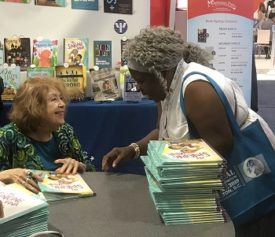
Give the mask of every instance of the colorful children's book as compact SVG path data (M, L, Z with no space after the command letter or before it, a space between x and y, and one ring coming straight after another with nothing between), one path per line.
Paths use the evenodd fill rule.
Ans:
M57 65L57 54L58 44L58 40L45 39L41 38L42 39L34 39L33 42L33 58L32 63L37 67L53 67Z
M65 7L66 5L66 1L64 0L35 0L35 5L46 6L61 7Z
M20 80L21 76L20 71L20 67L18 66L11 66L1 65L0 68L0 77L2 77L4 85L4 90L1 96L2 100L13 100L13 99L16 94L21 82Z
M6 63L10 66L11 64L15 64L16 66L20 66L20 70L24 71L30 66L31 62L31 53L30 42L30 38L10 37L8 38L4 38L4 47L5 63Z
M31 79L32 78L53 78L54 76L55 69L52 67L30 67L28 68L27 69L27 78Z
M84 99L85 97L86 79L86 70L85 66L79 65L69 65L68 67L62 66L64 65L60 65L55 67L56 71L56 78L59 78L63 80L70 96L71 101L72 100L79 101Z
M38 196L24 188L20 185L15 183L4 186L0 188L0 199L4 208L4 217L0 219L0 225L9 221L40 209L47 207L48 205L46 201L42 199Z
M94 41L94 66L98 66L100 68L111 68L112 66L112 41Z
M31 0L0 0L0 2L5 2L18 3L26 3L26 4L31 2L29 1Z
M72 9L76 9L93 10L98 10L98 0L72 0Z
M64 41L64 62L69 64L70 65L76 65L83 64L87 67L85 68L89 68L89 39L87 38L65 38Z
M44 171L43 174L43 181L38 183L40 189L43 194L48 201L53 201L63 199L80 197L93 196L95 195L95 192L92 190L81 176L80 174L71 175L65 174L59 174L55 172L49 171Z

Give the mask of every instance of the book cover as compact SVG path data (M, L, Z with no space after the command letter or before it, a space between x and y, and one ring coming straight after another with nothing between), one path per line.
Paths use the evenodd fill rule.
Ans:
M120 89L119 89L116 77L116 73L115 69L111 68L104 68L96 71L92 71L91 74L92 84L94 99L96 101L104 101L113 100L117 99L121 97Z
M61 7L66 7L66 0L35 0L35 5L46 6Z
M71 175L65 174L59 174L55 172L49 171L44 171L43 174L43 181L38 183L40 189L48 201L50 200L52 201L62 199L78 197L92 196L96 193L92 190L81 176L80 174Z
M160 162L164 164L171 163L223 163L224 159L205 142L201 139L188 139L180 141L175 142L161 141L150 141L149 147L158 154L157 157Z
M2 77L4 85L4 90L1 96L2 100L13 100L13 99L15 95L16 94L21 82L20 80L21 78L20 67L18 66L6 66L2 65L1 67L0 65L0 77Z
M31 62L31 53L30 38L10 37L8 38L4 38L4 61L10 66L11 64L15 64L16 66L20 66L20 70L24 71L30 66Z
M85 66L79 65L70 65L67 67L60 65L55 67L56 74L56 78L59 78L63 80L70 96L70 99L73 100L77 101L82 100L85 98L86 78L86 70Z
M104 12L109 13L129 14L133 14L133 1L131 0L115 0L117 1L104 0Z
M54 77L54 73L55 71L53 67L31 67L27 68L27 77L28 79L37 78L52 78Z
M100 68L111 68L112 66L112 41L96 41L95 39L94 44L94 66L98 66Z
M137 83L132 77L128 69L125 74L124 72L124 93L123 100L127 101L131 101L136 102L141 101L142 98L142 94L139 88Z
M64 38L64 62L69 64L70 65L76 65L83 64L87 67L85 68L89 68L89 39L87 38Z
M1 66L4 62L4 47L1 41L0 42L0 64Z
M58 40L45 39L41 38L42 39L34 39L33 42L33 52L32 63L37 67L53 67L57 65L57 54L58 44Z
M127 65L128 63L127 59L124 55L125 48L128 42L128 39L125 37L124 36L121 40L121 66Z
M96 10L100 9L98 7L98 0L72 0L72 9L77 9L92 10Z
M0 2L5 2L18 3L30 3L30 0L0 0Z
M0 188L0 199L2 202L4 209L4 217L0 219L0 224L2 224L19 217L35 211L44 208L48 206L47 202L38 196L24 188L20 185L15 183L4 186Z

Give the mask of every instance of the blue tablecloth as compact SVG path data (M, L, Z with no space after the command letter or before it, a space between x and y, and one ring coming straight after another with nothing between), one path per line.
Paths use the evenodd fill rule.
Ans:
M157 119L157 110L156 103L150 100L143 100L137 103L121 101L107 102L102 103L91 101L78 102L69 104L66 117L66 121L74 127L75 132L79 138L81 145L82 143L83 150L87 151L89 156L94 156L94 163L97 170L101 170L101 162L102 156L108 152L113 146L125 146L130 144L130 143L138 140L155 128ZM127 162L118 167L115 171L129 173L140 174L144 174L143 164L138 158L138 160ZM12 102L5 102L4 104L5 110L1 117L1 125L2 125L8 122L6 115L11 107Z

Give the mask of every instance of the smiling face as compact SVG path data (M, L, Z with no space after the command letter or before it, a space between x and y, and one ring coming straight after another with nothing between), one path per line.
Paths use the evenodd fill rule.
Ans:
M158 102L165 99L166 95L165 90L161 84L159 79L155 77L155 75L151 73L140 72L130 69L129 70L131 74L131 75L137 83L139 88L141 91L143 95L148 96L148 98L157 102Z
M47 111L46 124L54 131L58 129L59 127L60 126L65 123L65 118L64 120L65 114L65 104L62 97L61 93L56 89L52 88L50 88L48 93L46 101L47 105Z

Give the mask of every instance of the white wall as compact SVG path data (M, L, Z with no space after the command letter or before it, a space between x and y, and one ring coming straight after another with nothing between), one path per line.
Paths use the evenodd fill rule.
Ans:
M90 40L90 66L92 66L92 45L93 40L112 40L113 66L120 60L120 39L124 36L130 38L139 33L140 29L149 25L150 21L150 0L133 0L133 15L120 14L104 13L103 4L103 0L99 0L99 11L81 10L71 9L71 4L70 0L67 0L67 7L58 7L36 6L32 0L30 4L0 2L0 15L1 19L0 24L0 39L3 43L3 38L16 35L19 36L29 37L32 39L41 36L47 38L55 38L59 40L58 63L63 63L63 37L88 37ZM113 24L119 19L122 19L126 21L128 25L128 29L125 34L117 34L114 30Z

